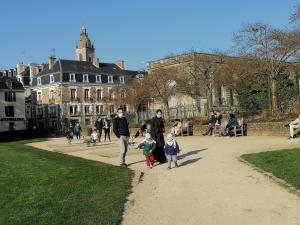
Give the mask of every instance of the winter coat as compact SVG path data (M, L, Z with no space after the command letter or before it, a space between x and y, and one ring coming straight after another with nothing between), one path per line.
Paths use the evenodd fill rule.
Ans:
M102 130L103 126L103 121L101 120L99 121L98 119L95 123L95 126L97 130Z
M163 133L165 132L164 123L163 118L153 117L151 121L151 136L156 142L157 147L163 147L165 144Z
M164 148L166 156L167 155L176 155L178 154L180 150L179 151L179 146L177 142L176 143L176 147L172 146L174 145L171 146L167 144L166 144Z
M154 142L150 144L146 142L141 142L143 143L140 143L138 147L139 149L143 149L143 153L145 156L149 156L153 155L153 151L155 150L156 146L156 144Z
M116 138L120 138L120 136L125 136L129 137L130 135L127 119L125 117L119 118L121 117L116 117L113 121L113 130L115 134L118 137Z
M237 119L235 118L230 118L228 122L227 127L229 127L238 126L239 125Z

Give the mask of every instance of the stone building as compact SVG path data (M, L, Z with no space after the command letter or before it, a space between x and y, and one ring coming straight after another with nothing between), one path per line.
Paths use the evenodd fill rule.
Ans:
M193 73L202 66L205 66L205 62L213 64L216 64L212 66L218 66L221 59L216 55L211 54L194 52L189 52L191 53L186 53L177 55L173 55L162 59L157 60L149 61L147 66L148 68L149 77L155 70L159 70L161 68L174 68L179 72L179 76L185 77L193 69ZM223 111L229 111L238 108L238 100L237 102L235 91L228 87L222 84L214 86L212 90L212 107L215 109L219 109ZM189 95L179 94L179 93L169 99L169 106L174 109L183 107L184 108L193 108L199 110L198 115L207 115L207 97L205 93L206 91L204 87L203 90L200 90L203 94L200 99L193 98ZM158 108L162 105L158 102L153 102L151 108ZM197 108L196 105L200 105Z
M26 129L25 108L25 100L24 89L21 83L14 77L2 76L0 79L0 132L18 130L22 130Z
M122 87L136 77L144 74L144 72L125 70L123 61L118 61L114 63L104 63L99 61L95 54L95 49L89 38L85 27L83 27L80 35L80 39L76 46L75 55L76 60L57 59L53 56L49 57L48 66L32 77L31 82L31 97L33 105L32 114L33 123L37 128L50 127L57 130L61 130L65 125L72 124L79 122L83 125L93 125L98 116L106 117L115 114L117 107L123 107L126 112L129 106L122 100L126 94Z

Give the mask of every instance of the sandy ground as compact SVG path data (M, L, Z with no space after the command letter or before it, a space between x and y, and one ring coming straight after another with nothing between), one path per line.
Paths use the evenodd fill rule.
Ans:
M300 139L289 141L281 137L244 137L227 139L220 137L182 137L177 139L182 150L179 159L181 166L167 171L166 165L158 165L151 170L146 168L143 155L132 147L127 158L130 168L144 172L145 174L142 182L135 186L133 192L129 198L129 206L125 212L122 224L127 225L257 225L300 225L300 201L299 197L291 193L273 181L236 159L242 154L286 148L300 147ZM77 141L70 145L66 144L65 139L53 139L53 140L40 143L33 143L34 146L53 151L58 151L88 159L97 160L116 165L118 164L118 147L114 141L110 144L103 144L93 147L88 147Z

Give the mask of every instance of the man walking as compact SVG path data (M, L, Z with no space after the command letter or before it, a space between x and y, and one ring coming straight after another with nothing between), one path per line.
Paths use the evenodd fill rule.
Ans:
M100 144L101 141L102 132L103 126L103 122L101 118L99 116L96 122L95 121L95 126L98 132L98 140Z
M118 108L117 112L117 116L113 121L113 130L115 134L118 139L118 141L120 148L120 166L122 166L126 167L127 165L125 162L125 158L128 148L128 143L130 134L129 131L127 119L124 117L122 108Z

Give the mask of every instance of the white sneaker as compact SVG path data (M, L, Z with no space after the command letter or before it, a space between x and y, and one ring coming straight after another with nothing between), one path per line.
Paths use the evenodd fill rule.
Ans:
M232 137L228 136L226 138L228 139Z

